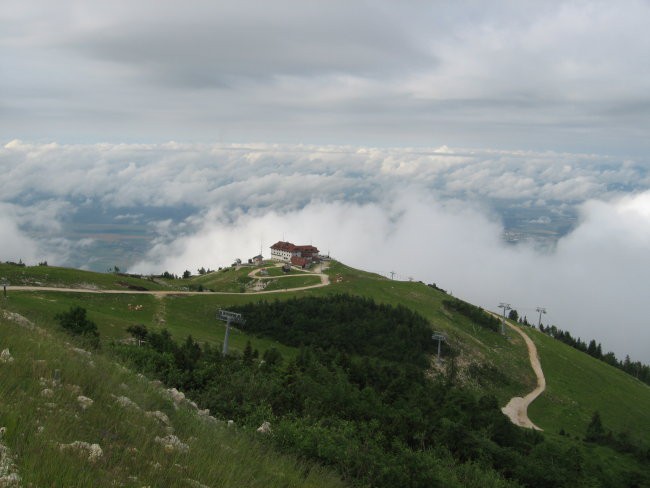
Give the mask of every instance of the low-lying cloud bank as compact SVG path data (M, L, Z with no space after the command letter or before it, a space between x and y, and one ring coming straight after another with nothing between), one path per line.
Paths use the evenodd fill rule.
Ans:
M313 199L328 201L338 200L364 202L383 200L387 192L403 186L417 185L446 197L513 200L518 199L545 204L552 201L577 202L641 188L650 188L650 174L644 162L623 161L606 156L548 152L476 150L443 147L427 148L384 148L259 144L106 144L68 145L31 143L13 140L0 147L0 170L4 173L0 185L0 194L5 201L23 202L35 199L66 200L75 199L77 205L92 200L111 208L176 206L189 205L202 209L214 207L276 209L299 208Z
M29 261L33 261L39 256L37 243L22 232L17 224L17 218L13 209L10 205L0 203L0 245L2 249L3 260L17 262L22 259Z
M400 278L433 282L459 296L492 309L505 300L533 321L537 305L548 308L545 320L584 338L596 338L619 356L629 353L650 363L650 338L644 323L646 298L649 294L650 175L645 162L621 161L599 155L434 148L383 148L257 144L112 144L68 145L30 143L14 140L0 147L0 205L1 259L92 267L103 271L109 265L149 272L195 270L202 266L213 268L255 255L283 237L298 242L310 242L348 264L387 275L394 270ZM555 245L542 252L525 243L505 244L502 233L513 228L521 233L551 234ZM103 262L91 260L113 251ZM122 245L129 238L141 247Z
M134 266L139 271L182 270L222 264L237 257L247 258L259 252L260 241L264 243L264 253L268 255L268 246L281 237L303 243L312 243L347 264L387 275L392 270L401 278L434 282L456 295L495 311L500 300L509 302L532 322L536 321L536 306L545 306L549 312L543 319L586 339L596 338L622 358L626 354L646 361L650 360L650 333L644 311L650 291L650 252L650 191L608 202L591 200L580 207L580 220L575 230L560 240L554 252L541 253L531 247L507 245L501 240L501 224L478 207L456 200L443 203L417 191L406 191L389 204L336 202L311 203L303 208L283 213L274 210L258 215L243 214L234 221L225 221L218 211L206 214L202 226L193 234L157 243L146 261Z

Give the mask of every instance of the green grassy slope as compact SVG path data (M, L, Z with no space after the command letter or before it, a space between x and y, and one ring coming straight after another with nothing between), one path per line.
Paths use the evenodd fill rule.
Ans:
M407 282L390 280L382 276L354 269L334 261L328 271L332 285L321 289L316 289L310 292L317 295L333 293L348 293L372 298L379 302L395 305L401 304L418 312L430 321L434 330L439 331L448 336L450 343L460 354L458 361L462 373L472 363L492 366L500 371L495 381L484 383L480 388L496 395L498 399L505 403L512 395L519 395L535 387L535 378L529 363L525 345L522 339L512 331L505 337L475 325L470 320L459 314L446 310L443 305L443 301L452 298L445 293L419 282ZM477 382L469 375L465 375L465 380L471 385Z
M274 263L268 263L260 266L243 266L239 269L230 267L204 275L194 276L185 280L176 280L173 285L195 289L200 285L206 290L217 292L240 293L253 292L252 284L260 279L268 282L266 291L289 289L320 284L320 278L305 271L293 269L287 275ZM253 272L261 270L267 268L267 276L259 275L255 277L248 276Z
M181 280L181 282L187 282L188 284L197 286L200 284L206 289L222 292L232 292L236 293L245 291L245 285L252 281L248 274L258 267L244 267L237 269L228 267L218 271L203 275L195 276L187 280Z
M0 349L9 349L13 361L0 363L0 426L6 427L6 433L0 441L12 454L11 472L21 477L23 486L84 487L134 486L313 487L344 487L336 475L323 468L275 453L260 440L260 435L226 427L225 422L206 418L186 402L174 403L161 387L118 366L100 354L88 354L65 345L67 338L45 330L29 329L5 317L4 311L0 309ZM85 409L82 405L79 395L93 400Z
M534 422L547 430L557 432L562 428L570 434L582 436L594 412L599 410L605 427L618 432L628 432L634 437L650 441L650 388L626 373L558 341L534 329L524 328L536 345L547 382L547 391L530 406L529 415Z
M109 289L128 290L130 286L141 287L151 290L167 290L171 288L165 281L155 281L110 273L101 273L51 266L28 266L24 267L0 263L0 277L6 278L12 286L42 286L72 288L98 289L102 290Z
M353 269L337 262L332 262L328 271L332 285L322 288L265 295L247 293L228 295L206 294L191 296L167 296L159 298L143 295L90 295L63 293L10 291L8 307L46 326L54 326L53 315L74 305L80 305L88 309L89 317L98 324L103 339L126 337L125 327L139 322L154 329L167 328L178 339L184 339L189 333L197 340L220 344L224 333L224 325L215 318L216 309L262 300L282 300L308 294L318 296L336 293L347 293L369 297L377 301L394 305L401 304L419 312L431 322L432 329L446 334L452 347L460 353L457 360L462 380L475 389L495 394L503 405L512 396L522 396L534 387L535 381L523 340L511 330L506 338L477 326L460 314L446 310L442 303L450 296L423 283L393 281L381 276ZM538 346L542 365L547 377L547 391L530 406L531 419L549 432L557 432L561 427L573 435L582 435L593 412L599 409L606 427L619 431L630 430L650 440L650 388L618 370L531 329L526 329ZM183 280L226 289L250 272L250 267ZM291 356L296 350L263 338L257 338L235 330L231 336L231 348L242 350L248 339L261 352L271 347L278 347L284 355ZM114 275L66 270L69 282L85 282L108 286ZM20 268L29 281L31 272L41 272L40 268ZM142 311L129 310L128 304L142 305Z

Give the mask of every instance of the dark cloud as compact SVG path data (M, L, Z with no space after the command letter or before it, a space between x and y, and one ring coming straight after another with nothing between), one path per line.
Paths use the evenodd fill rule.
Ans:
M269 4L254 2L239 2L237 8L226 7L223 3L194 4L182 11L158 9L159 1L149 7L134 6L134 15L127 18L114 18L98 30L83 32L67 41L67 46L91 58L129 64L161 84L172 84L184 88L236 88L241 79L251 79L257 82L271 82L275 76L303 76L307 78L335 74L370 77L394 76L400 72L434 66L433 57L412 40L406 28L397 26L389 15L367 4L343 2L276 2Z
M643 1L605 2L458 2L451 4L412 2L189 2L110 2L49 2L9 0L0 13L0 24L12 27L0 30L0 53L4 60L0 82L0 106L8 107L12 116L0 120L2 133L30 140L56 139L65 141L224 140L336 143L376 145L440 145L567 150L577 152L640 155L649 150L647 112L650 67L642 61L650 48L650 7Z

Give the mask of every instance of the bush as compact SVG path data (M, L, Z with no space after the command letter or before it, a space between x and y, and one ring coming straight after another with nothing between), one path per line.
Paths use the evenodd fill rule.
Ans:
M486 312L481 308L480 308L458 299L454 299L450 300L444 300L443 303L444 307L450 310L458 312L467 317L478 325L494 332L499 332L501 324L499 320Z
M55 319L59 322L60 326L70 334L75 336L79 336L85 343L95 348L99 347L99 333L96 324L88 319L86 315L87 311L83 308L78 306L76 307L71 307L69 311L55 315Z

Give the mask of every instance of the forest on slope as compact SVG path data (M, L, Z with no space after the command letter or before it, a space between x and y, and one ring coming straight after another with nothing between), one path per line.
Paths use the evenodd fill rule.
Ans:
M609 464L603 469L589 444L599 440L586 435L586 440L546 435L513 426L501 412L496 398L490 395L478 396L457 384L452 351L446 353L452 364L445 375L431 377L428 358L433 346L427 322L418 314L404 308L376 304L373 300L346 295L338 295L322 298L305 298L245 305L236 309L247 317L243 329L299 346L298 356L287 360L275 349L268 350L261 356L249 346L240 354L222 355L220 349L200 345L190 337L178 345L167 332L152 332L141 326L130 331L147 346L114 345L115 352L136 368L186 392L202 406L252 429L268 421L271 426L270 440L277 448L333 466L347 479L379 487L478 486L638 486L650 482L648 470L642 466L648 455L647 446L632 455L636 469Z

